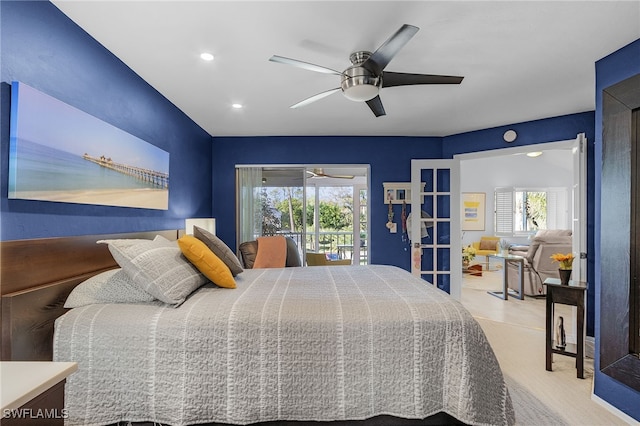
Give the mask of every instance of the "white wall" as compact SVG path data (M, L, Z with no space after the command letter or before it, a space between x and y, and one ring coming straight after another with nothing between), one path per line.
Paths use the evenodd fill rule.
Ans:
M465 159L460 161L461 169L461 192L484 192L486 196L485 231L463 231L463 245L467 245L474 241L478 241L482 235L494 235L494 188L499 187L514 187L529 188L552 187L566 187L570 189L573 183L572 170L572 153L570 149L544 151L543 155L535 158L528 157L524 154L506 155L485 158ZM526 238L506 238L510 242L516 243L518 242L527 243Z

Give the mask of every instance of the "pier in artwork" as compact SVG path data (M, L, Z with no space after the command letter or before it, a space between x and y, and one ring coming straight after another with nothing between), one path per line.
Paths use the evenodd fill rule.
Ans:
M85 153L83 156L84 159L95 163L103 167L108 168L123 174L131 176L154 185L160 188L169 188L169 174L139 167L113 162L111 159L104 156L96 157L91 156Z

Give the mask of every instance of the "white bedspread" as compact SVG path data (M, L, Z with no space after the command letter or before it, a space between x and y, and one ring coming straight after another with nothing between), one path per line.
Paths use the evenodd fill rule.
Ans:
M98 304L73 309L55 321L54 360L79 362L79 370L67 379L66 406L70 413L69 425L99 425L123 421L151 421L179 426L213 421L239 424L275 420L322 420L363 419L383 414L407 418L422 418L443 411L468 424L514 424L513 408L500 368L481 328L461 304L427 283L394 266L332 266L318 267L247 270L237 277L237 290L206 286L195 292L183 305L176 309L159 304Z

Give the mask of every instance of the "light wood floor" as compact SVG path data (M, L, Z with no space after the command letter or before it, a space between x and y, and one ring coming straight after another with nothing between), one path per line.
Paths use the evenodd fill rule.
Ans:
M463 281L461 301L482 326L497 357L505 376L531 393L532 397L554 414L554 421L545 424L570 425L614 425L639 424L617 416L592 399L593 359L585 358L585 379L576 378L575 359L559 355L554 355L552 373L545 370L545 300L526 297L524 301L511 297L506 301L488 294L488 290L502 290L502 270L495 270L491 272L484 272L482 277L464 275ZM556 315L564 315L568 331L573 328L573 308L556 304ZM526 423L519 414L516 408L517 423L521 425ZM566 340L573 341L574 337L568 335Z

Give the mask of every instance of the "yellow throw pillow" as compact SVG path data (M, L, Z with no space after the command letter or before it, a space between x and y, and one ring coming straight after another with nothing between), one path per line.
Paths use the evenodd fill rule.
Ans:
M236 288L236 283L228 266L219 258L200 240L190 235L185 235L178 240L178 244L182 252L189 261L204 275L215 284L221 287L228 288Z

